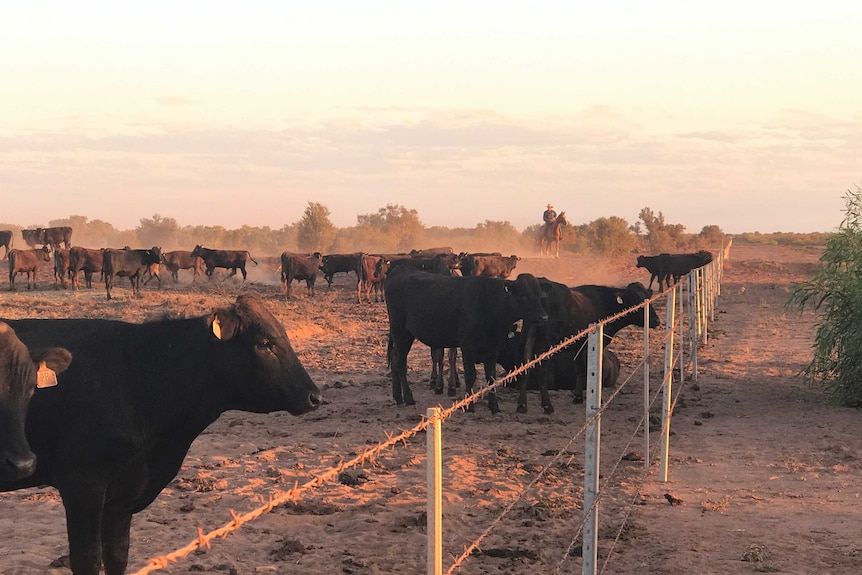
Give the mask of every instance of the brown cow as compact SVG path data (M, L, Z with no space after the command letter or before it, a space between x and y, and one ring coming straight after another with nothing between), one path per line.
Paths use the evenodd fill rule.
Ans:
M59 248L54 251L54 274L55 284L60 283L63 289L68 289L67 280L70 270L70 249Z
M71 244L72 228L68 226L57 227L41 228L37 229L38 236L38 240L44 246L50 245L54 250L59 249L61 242L67 250Z
M10 250L8 255L9 263L9 271L10 291L15 291L15 278L18 273L27 273L27 289L35 289L36 285L36 273L39 261L50 262L51 258L50 252L46 246L40 249L19 250L17 249Z
M193 283L196 283L196 279L200 276L204 265L202 258L197 256L193 257L191 251L183 250L176 250L162 254L164 266L169 270L174 281L178 283L178 270L192 269L193 273Z
M284 251L281 255L281 281L287 298L290 298L291 286L292 280L306 281L308 295L314 296L314 284L321 264L322 256L318 251L313 254L298 254Z
M366 299L371 303L371 294L374 293L374 301L385 301L383 289L383 284L391 261L384 256L378 255L362 254L360 264L360 280L357 285L357 295L358 303L362 303L362 286L365 286Z
M70 262L69 263L73 289L80 289L79 276L79 272L84 272L86 286L92 289L92 277L93 273L98 273L101 275L103 267L103 250L99 249L90 249L78 246L73 246L69 251Z
M256 266L258 262L253 259L247 250L216 250L205 248L200 245L196 245L192 252L192 257L201 257L205 265L207 277L211 280L213 276L214 269L217 268L231 269L229 276L235 276L238 268L241 271L244 283L247 273L245 268L247 260L251 260Z

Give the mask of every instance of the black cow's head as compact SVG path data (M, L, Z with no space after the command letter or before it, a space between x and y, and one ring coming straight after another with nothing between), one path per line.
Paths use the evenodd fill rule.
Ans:
M531 274L524 273L517 276L516 280L505 280L506 289L513 295L519 318L523 319L526 325L535 324L542 324L548 322L548 315L542 304L544 293L536 277Z
M35 471L36 458L30 449L25 436L25 420L27 407L36 387L48 387L56 384L56 374L65 370L70 364L72 357L67 350L60 348L50 348L46 350L30 352L6 323L0 322L0 481L8 481L25 478Z
M321 404L320 392L300 362L289 341L283 326L272 314L258 294L251 292L244 292L238 296L234 305L214 311L207 320L213 335L224 344L216 356L221 377L226 378L229 391L228 408L260 413L285 410L294 415L299 415L316 408Z
M651 298L653 294L652 290L647 288L640 282L634 282L629 284L624 288L619 290L616 294L616 302L620 307L620 311L636 306ZM660 326L660 321L653 305L649 307L649 327L654 328ZM629 325L634 324L643 327L643 312L640 310L634 312L637 316L634 322L629 322Z

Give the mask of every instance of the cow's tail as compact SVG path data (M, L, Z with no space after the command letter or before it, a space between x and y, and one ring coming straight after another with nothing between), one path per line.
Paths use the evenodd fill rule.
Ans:
M250 253L251 252L246 251L247 254L250 260L256 265L258 265L258 262L255 260L253 258Z

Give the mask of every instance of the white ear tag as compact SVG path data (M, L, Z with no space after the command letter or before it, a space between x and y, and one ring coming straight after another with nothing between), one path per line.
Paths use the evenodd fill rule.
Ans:
M221 340L222 339L220 323L218 317L217 317L213 320L212 325L212 329L213 333L217 338Z
M619 295L618 294L616 300L618 304L622 305L624 303L622 297Z
M56 386L58 383L57 377L55 372L46 366L45 362L40 362L38 371L37 372L37 388L44 388Z

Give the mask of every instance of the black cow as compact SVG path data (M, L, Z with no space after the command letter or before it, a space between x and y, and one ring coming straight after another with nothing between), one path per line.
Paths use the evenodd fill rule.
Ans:
M0 246L5 246L5 251L4 258L8 258L8 253L11 248L13 232L9 230L0 230Z
M658 279L658 290L663 292L663 285L669 287L667 273L665 269L667 265L667 259L670 254L664 253L653 256L644 256L642 255L637 257L637 267L646 269L651 275L648 289L651 289L654 280Z
M196 279L200 276L203 266L203 260L198 256L193 257L191 251L185 250L176 250L162 254L163 263L170 273L174 281L178 283L178 271L182 269L191 269L193 273L193 283L196 283Z
M389 273L384 286L390 329L391 348L387 351L391 366L393 397L397 404L416 404L407 380L407 357L413 342L417 339L432 348L461 347L467 394L471 394L476 378L476 363L480 360L484 364L486 380L490 383L495 379L497 355L513 323L522 319L541 324L549 319L542 305L542 294L538 281L531 274L521 274L514 282L481 276L470 277L442 276L402 266L394 269ZM489 394L489 407L494 414L500 411L495 392Z
M632 283L623 288L593 285L584 285L573 288L539 277L542 290L546 295L544 302L549 318L547 324L535 326L525 323L523 331L506 340L504 352L500 355L500 364L508 370L587 328L593 323L624 311L640 304L652 296L652 292L639 283ZM542 407L547 414L554 411L548 392L549 386L548 379L553 377L554 389L575 389L575 403L582 401L586 378L586 353L583 349L586 341L586 335L535 368L536 387L540 388ZM638 309L604 325L605 345L609 344L614 335L629 324L643 327L643 309ZM527 377L522 377L519 383L518 412L527 412ZM661 322L651 305L649 321L650 327L657 327Z
M105 286L108 300L112 299L111 291L114 276L129 278L134 296L140 296L140 286L141 276L153 265L158 266L161 260L161 249L155 246L150 249L104 249L103 254L103 272L105 280Z
M360 259L361 253L353 253L351 254L329 254L322 257L320 269L329 286L331 287L335 273L343 272L346 273L352 272L356 273L358 284L360 280Z
M15 291L15 279L18 273L27 274L27 289L36 289L36 273L39 265L39 261L50 262L51 258L50 252L47 247L38 249L30 249L24 250L14 249L9 251L8 258L8 266L10 287L10 291Z
M198 435L228 409L262 413L285 410L296 416L320 406L320 393L299 360L279 322L255 293L242 293L234 304L198 318L163 320L140 324L98 319L9 320L22 342L34 349L61 345L72 353L75 360L59 378L58 386L38 392L32 399L27 415L26 437L37 458L36 470L29 479L0 483L0 490L6 491L49 484L59 490L66 512L71 567L73 575L97 575L103 562L106 575L123 575L127 567L131 516L147 507L177 474L189 448Z
M0 482L19 480L30 476L36 470L36 457L31 451L25 435L25 419L28 405L36 387L49 387L56 384L56 374L65 370L71 362L72 356L67 350L60 348L50 348L40 351L29 351L8 324L0 321Z
M487 255L473 254L465 254L461 259L460 267L461 271L464 276L486 276L504 278L508 278L516 266L520 258L515 255L504 257L500 255L491 254Z
M86 286L92 289L92 279L93 273L97 273L102 274L103 264L103 255L104 251L100 249L90 249L78 246L73 246L69 251L70 262L69 263L73 289L80 289L79 276L79 272L84 272Z
M231 269L229 276L235 276L238 268L241 271L244 282L247 277L246 266L247 260L251 260L256 266L258 262L253 259L247 250L216 250L205 248L200 245L196 245L191 254L194 257L199 257L203 260L208 278L212 280L215 268Z
M713 258L711 253L702 249L696 253L676 254L663 253L656 256L638 256L637 261L637 267L645 267L651 274L649 288L654 278L658 278L658 290L670 288L672 278L674 283L678 283L681 277L700 267L711 262Z
M281 255L281 280L287 298L290 298L291 284L292 280L302 281L306 281L308 295L314 296L314 288L315 282L321 263L322 255L318 252L311 254L298 254L284 251Z

